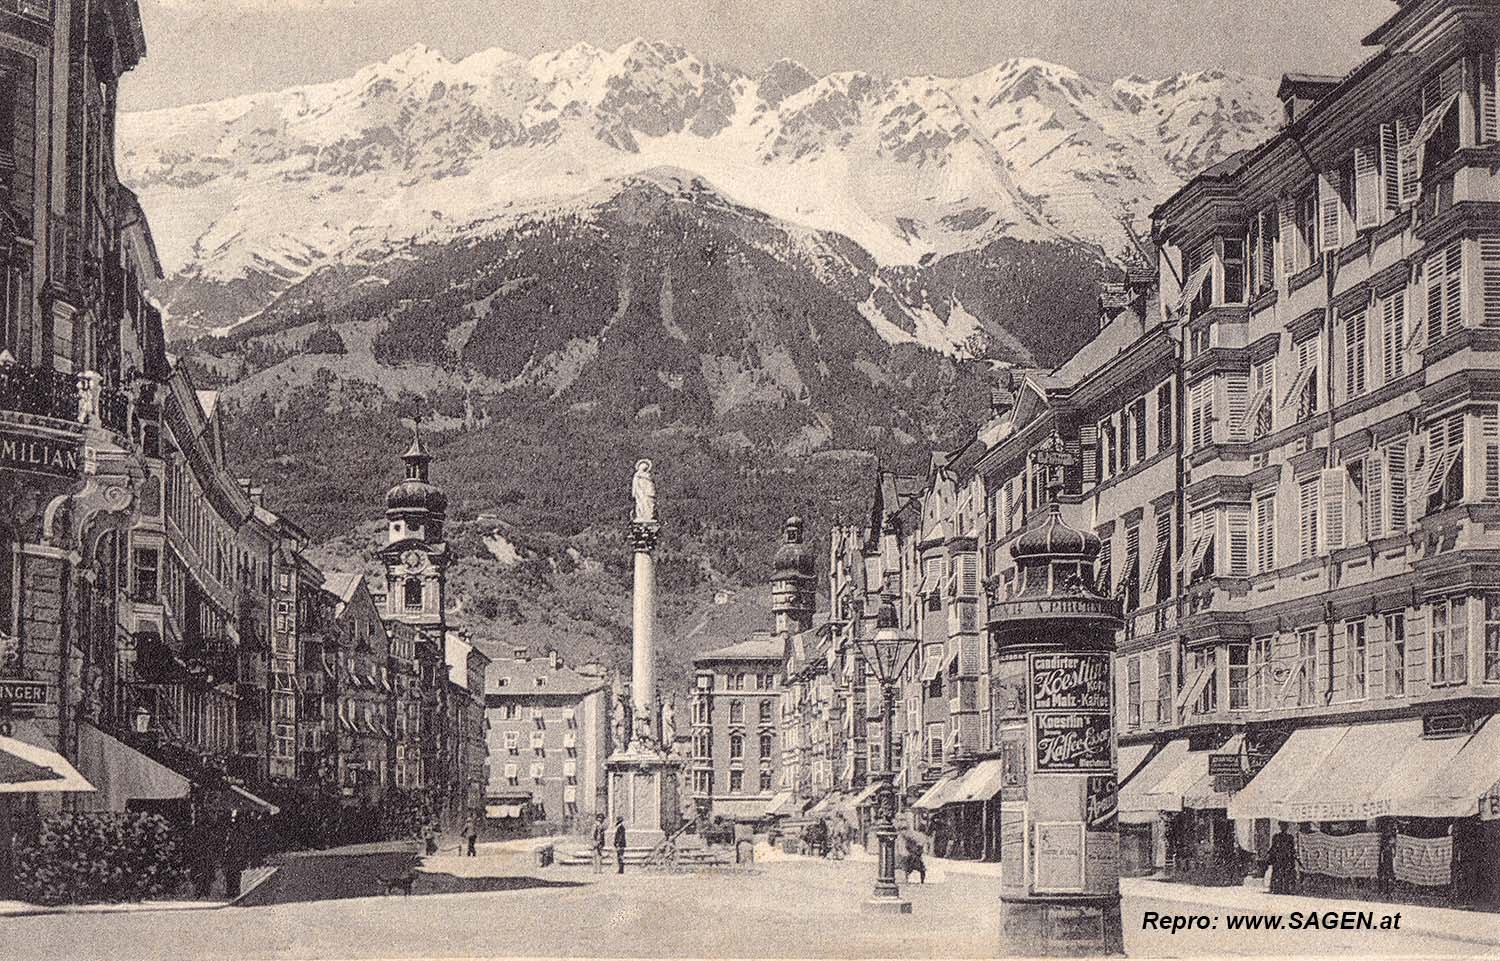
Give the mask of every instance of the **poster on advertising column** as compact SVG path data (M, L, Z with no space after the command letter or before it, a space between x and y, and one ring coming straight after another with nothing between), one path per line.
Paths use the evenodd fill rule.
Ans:
M1048 712L1033 715L1033 768L1039 774L1110 773L1113 768L1110 719L1107 713Z
M1029 656L1029 687L1031 714L1032 770L1039 774L1107 774L1113 772L1112 731L1110 711L1112 688L1109 655L1101 653L1034 653Z
M1066 822L1036 822L1035 827L1035 838L1033 854L1034 874L1034 888L1037 892L1078 893L1085 891L1084 875L1085 830L1082 822L1070 821Z
M1029 655L1031 685L1031 709L1036 712L1050 711L1109 712L1111 701L1111 682L1110 655L1102 653L1034 653Z

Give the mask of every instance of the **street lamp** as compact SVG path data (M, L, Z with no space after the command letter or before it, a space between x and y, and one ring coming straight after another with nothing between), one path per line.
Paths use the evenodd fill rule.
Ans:
M881 687L883 700L882 725L884 771L880 775L881 782L875 794L876 832L878 843L877 877L872 898L863 903L868 911L905 914L911 911L911 903L901 898L896 880L895 827L896 796L893 763L893 730L896 682L916 647L916 641L900 637L898 613L890 599L885 599L879 610L874 638L860 638L857 643L866 661L870 664Z

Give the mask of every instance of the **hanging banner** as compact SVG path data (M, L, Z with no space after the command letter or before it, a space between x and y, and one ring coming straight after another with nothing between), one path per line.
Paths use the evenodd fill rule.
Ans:
M1398 834L1394 851L1393 868L1396 879L1411 884L1432 887L1448 885L1452 880L1452 838L1416 838Z
M1380 834L1372 832L1343 836L1335 836L1314 832L1299 834L1296 839L1296 855L1299 869L1304 872L1344 879L1372 879L1378 876L1380 857Z

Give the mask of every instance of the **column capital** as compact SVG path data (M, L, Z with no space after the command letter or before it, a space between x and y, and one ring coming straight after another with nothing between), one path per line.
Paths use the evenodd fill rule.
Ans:
M633 520L630 525L629 536L634 551L648 553L653 552L660 540L660 522L654 521Z

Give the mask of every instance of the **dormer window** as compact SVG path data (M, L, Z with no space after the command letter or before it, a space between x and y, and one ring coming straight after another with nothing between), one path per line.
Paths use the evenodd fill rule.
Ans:
M421 579L413 577L405 580L403 589L404 605L407 611L419 611L423 609L423 587Z

